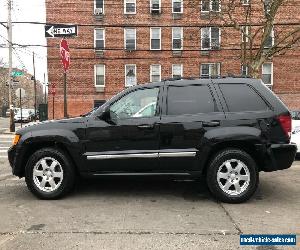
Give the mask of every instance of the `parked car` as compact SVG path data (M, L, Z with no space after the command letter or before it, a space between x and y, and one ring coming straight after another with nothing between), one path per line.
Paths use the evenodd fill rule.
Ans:
M22 113L21 114L21 110L19 109L15 111L14 120L16 122L28 122L32 120L30 120L31 112L27 109L22 109Z
M151 175L183 176L189 178L197 178L204 175L210 191L220 201L231 203L239 203L248 200L256 190L259 182L259 171L269 172L290 168L294 160L297 148L295 144L290 144L291 124L291 116L287 108L260 80L241 78L223 78L216 79L176 80L135 86L127 89L117 95L89 116L63 120L43 122L17 131L13 145L9 150L8 154L13 174L19 177L25 177L27 186L33 194L42 199L57 199L71 191L77 176L88 177L115 175ZM153 106L155 111L134 117L148 105Z
M292 119L292 129L291 142L296 144L298 149L297 152L298 156L300 153L300 111L291 111Z

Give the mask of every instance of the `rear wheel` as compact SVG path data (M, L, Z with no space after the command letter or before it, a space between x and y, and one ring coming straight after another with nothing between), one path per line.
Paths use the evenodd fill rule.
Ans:
M25 177L26 182L27 186L32 193L36 196L41 199L57 199L65 195L70 192L74 185L75 179L75 175L73 167L69 159L65 153L57 149L51 148L44 148L34 153L30 158L26 166Z
M228 203L240 203L245 201L249 199L253 194L256 190L258 185L259 179L258 171L255 162L249 154L241 150L237 149L228 149L220 152L215 156L210 165L207 171L207 183L210 190L213 195L219 200Z

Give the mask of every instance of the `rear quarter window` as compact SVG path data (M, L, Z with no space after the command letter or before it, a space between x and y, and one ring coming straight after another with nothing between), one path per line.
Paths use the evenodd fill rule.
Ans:
M249 86L245 84L221 84L219 85L224 97L229 110L229 112L233 112L256 111L260 111L269 110L269 108L265 101L256 93L256 91Z

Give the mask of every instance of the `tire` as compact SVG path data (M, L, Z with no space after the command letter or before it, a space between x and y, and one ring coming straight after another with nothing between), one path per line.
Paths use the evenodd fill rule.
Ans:
M28 189L37 197L41 199L48 200L58 199L64 196L70 192L74 186L75 182L75 172L70 160L66 154L62 151L58 149L52 148L44 148L35 152L29 159L25 169L25 179Z
M227 149L221 151L216 154L210 163L208 167L207 174L206 178L209 189L212 194L217 200L227 203L241 203L246 201L253 195L256 190L258 186L259 180L259 175L256 164L252 157L244 151L237 149Z

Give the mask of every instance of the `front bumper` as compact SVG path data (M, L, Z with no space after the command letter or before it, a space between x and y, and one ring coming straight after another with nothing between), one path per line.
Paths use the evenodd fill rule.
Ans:
M13 175L20 177L24 177L24 168L22 168L22 160L23 154L19 146L18 145L16 146L12 146L8 151L8 158L10 165L11 166Z
M265 146L259 145L261 146L259 150L260 150L263 161L262 166L260 166L262 171L269 172L286 169L291 167L295 158L297 152L297 148L296 144L272 144L269 146Z

